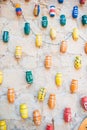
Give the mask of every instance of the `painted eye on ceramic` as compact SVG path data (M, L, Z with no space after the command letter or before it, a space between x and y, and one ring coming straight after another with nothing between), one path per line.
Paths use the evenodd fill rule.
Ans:
M22 55L22 47L20 46L16 46L15 55L16 59L21 59Z
M78 88L78 80L73 79L71 83L70 88L71 93L73 93L77 92Z
M51 4L49 12L50 16L50 17L54 17L55 15L55 7L56 6L52 5Z
M53 40L57 39L56 38L56 34L57 36L56 31L54 28L51 28L50 31L50 38Z
M50 56L46 56L45 61L45 67L46 69L50 69L52 65L52 57Z
M21 104L20 107L20 114L23 119L27 119L28 117L28 106L25 104Z
M40 12L40 5L35 4L33 12L34 16L39 16Z
M87 15L83 15L82 18L82 23L83 25L87 25Z
M46 129L47 130L54 130L54 128L53 124L47 124Z
M7 94L7 96L9 103L14 103L15 101L15 93L14 88L9 88Z
M78 16L78 6L74 6L73 8L72 15L73 18L77 18Z
M38 126L41 124L42 118L42 117L39 110L35 110L33 113L33 120L35 125Z
M84 110L87 111L87 96L85 96L81 98L81 104Z
M55 78L55 82L58 87L62 86L62 73L57 73Z
M66 123L70 123L72 121L72 117L71 108L65 108L64 113L64 120Z
M60 4L64 2L64 0L58 0L58 1Z
M50 109L54 109L56 105L56 95L54 94L50 94L48 101L48 105Z
M43 28L47 28L48 24L48 20L47 16L43 16L42 19L42 23L41 21L42 25Z
M32 71L26 71L26 80L28 84L32 84L33 82L33 76Z
M60 46L60 52L62 53L66 53L67 51L68 46L67 45L66 41L62 41L61 45Z
M6 121L4 120L0 120L0 130L7 130L7 128Z
M66 25L66 17L63 13L60 17L60 23L62 26Z
M1 38L3 38L3 42L7 43L9 40L9 32L8 31L4 31L3 33L3 37Z
M0 86L3 82L3 73L4 72L0 71Z
M79 70L82 66L82 61L80 56L76 56L74 61L74 65L75 69Z
M30 23L26 22L24 26L24 31L25 35L29 35L30 33Z
M41 88L39 91L38 96L38 100L40 101L44 101L46 94L46 89L45 88Z
M36 47L40 48L42 45L42 35L38 34L36 36Z
M16 10L15 8L16 14L17 16L21 16L22 15L22 11L21 6L20 4L16 4L15 6Z
M77 41L79 37L79 32L77 28L74 28L72 33L72 37L74 41Z

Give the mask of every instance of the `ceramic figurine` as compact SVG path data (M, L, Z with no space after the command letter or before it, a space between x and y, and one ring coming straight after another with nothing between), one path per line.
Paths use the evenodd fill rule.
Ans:
M65 1L63 0L58 0L59 3L63 3Z
M87 96L85 96L81 98L81 104L84 110L87 111Z
M3 42L7 43L9 40L9 32L8 31L4 31L3 34Z
M23 119L27 119L28 117L28 108L26 104L21 104L20 107L20 114Z
M80 4L85 4L86 0L80 0Z
M14 103L15 101L15 93L14 88L9 88L8 91L7 95L9 103Z
M37 34L36 37L36 47L40 48L42 45L42 35L41 34Z
M71 93L73 93L77 92L78 88L78 80L73 79L71 83L70 88Z
M68 47L66 41L62 41L62 42L60 46L60 52L62 53L66 53Z
M42 19L42 26L43 28L47 28L48 24L48 20L47 16L43 16Z
M52 65L52 57L50 56L46 56L45 61L45 67L46 69L50 69Z
M41 88L39 91L38 96L38 100L40 101L44 101L46 94L46 89L45 88Z
M60 23L62 26L66 25L66 16L64 14L60 16Z
M77 41L79 37L79 32L77 28L74 28L73 30L72 37L74 41Z
M35 4L35 6L33 12L34 16L39 16L40 10L40 5Z
M22 47L20 46L16 46L15 55L16 59L19 59L17 60L21 59L22 55Z
M50 109L54 109L56 105L56 95L54 94L50 94L48 102L48 105Z
M56 76L55 80L56 84L58 87L62 86L62 73L57 73Z
M3 73L4 72L0 71L0 86L3 82Z
M32 84L33 82L33 78L32 71L26 71L26 80L28 84Z
M64 120L66 123L70 123L72 121L72 117L71 108L65 108L64 113Z
M52 40L55 40L56 38L56 34L57 36L56 31L54 28L51 28L50 31L50 36Z
M85 43L84 50L87 55L87 43Z
M22 11L21 6L20 4L16 4L15 6L16 10L15 8L16 12L17 17L18 16L21 16L22 15Z
M40 114L39 110L35 110L33 113L33 120L35 125L38 126L41 124L42 118L41 114Z
M87 15L83 15L82 18L82 23L83 25L87 25Z
M73 18L77 18L78 16L78 6L74 6L73 8L72 15Z
M31 34L30 33L30 23L26 22L24 28L24 33L27 35Z
M51 4L49 12L50 16L50 17L54 17L55 15L55 7L56 6L52 5Z
M7 128L6 121L4 120L0 120L0 130L7 130Z
M54 130L54 128L53 124L47 124L46 129L47 130Z
M80 56L76 56L75 59L74 63L74 67L78 70L82 67L82 63L81 58Z

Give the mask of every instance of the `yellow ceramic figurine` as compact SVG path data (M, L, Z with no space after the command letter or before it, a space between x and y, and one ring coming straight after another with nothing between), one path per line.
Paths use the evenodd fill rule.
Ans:
M0 84L2 84L3 80L3 74L1 70L0 72Z
M82 65L81 58L80 56L77 56L75 57L74 66L77 70L81 68Z
M50 31L50 36L52 40L55 40L56 38L56 30L53 28L51 28Z
M62 74L61 73L57 73L56 76L56 77L55 81L57 86L60 87L62 84Z
M20 112L21 116L23 119L27 119L28 117L28 108L26 104L21 104L20 107Z
M36 34L36 47L41 47L42 45L42 37L39 33L37 36Z
M20 46L16 46L16 48L15 55L16 59L20 59L22 56L22 47Z
M79 33L77 28L74 28L73 31L72 35L73 39L73 40L77 41L79 37Z
M0 130L7 130L6 120L5 122L5 120L1 120L0 123Z
M45 88L41 88L38 94L38 100L40 101L44 101L46 94L46 89Z

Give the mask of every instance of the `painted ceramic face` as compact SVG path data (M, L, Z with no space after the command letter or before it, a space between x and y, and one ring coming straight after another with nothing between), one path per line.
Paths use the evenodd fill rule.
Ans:
M81 104L83 108L87 111L87 96L83 97L81 99Z

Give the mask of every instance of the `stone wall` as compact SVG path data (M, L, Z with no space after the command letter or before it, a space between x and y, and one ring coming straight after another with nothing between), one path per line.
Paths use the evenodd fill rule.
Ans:
M13 0L14 3L20 3L23 10L23 14L26 20L26 21L30 22L31 32L29 36L25 36L23 30L25 21L22 17L18 18L15 13L15 10L10 1L9 0L6 2L0 2L0 33L0 68L4 74L4 79L3 83L0 87L0 119L5 119L7 123L8 130L45 130L46 124L51 122L52 118L54 118L55 130L77 130L83 118L87 116L87 114L82 108L80 104L80 98L87 94L87 59L86 61L87 56L84 51L84 47L87 37L87 28L82 26L81 21L81 17L83 14L87 14L87 2L83 7L79 4L79 0L65 0L64 4L60 4L55 0L37 0L39 1L32 0L28 3L23 0ZM21 119L19 111L19 107L21 103L25 103L28 105L29 113L29 118L25 121ZM38 127L35 126L33 122L33 112L35 109L39 109L42 115L42 124ZM71 107L72 111L72 122L68 124L65 123L63 119L63 113L65 107ZM9 104L7 98L7 91L9 87L11 88L15 88L16 95L16 99L14 104ZM55 110L50 110L47 104L50 93L55 93L57 101ZM37 96L38 92L41 87L45 87L47 89L47 93L44 103L38 103ZM22 46L23 52L22 59L18 63L14 56L15 48L18 45ZM29 87L27 83L25 77L25 72L30 69L33 73L34 79L34 83ZM79 84L78 91L77 93L73 94L70 93L70 84L72 79L77 79ZM43 45L40 49L35 47L35 38L37 37L34 35L39 33L41 33L43 37ZM46 70L44 66L45 55L52 55L52 66L50 70ZM82 59L82 68L77 71L74 67L74 59L76 55L80 55ZM55 76L57 72L61 72L63 76L63 84L59 89L55 83ZM67 39L68 49L66 54L61 54L60 51L60 42L65 39ZM41 7L41 11L39 17L33 17L33 9L36 2L40 3ZM79 5L79 17L75 21L72 17L72 9L74 5ZM8 44L3 43L2 38L2 34L4 30L8 30L10 34L10 40ZM76 26L79 30L80 35L78 41L76 42L73 40L71 35L72 31ZM41 19L43 15L49 16L48 17L49 24L47 29L43 29L41 26ZM56 15L54 18L50 18L48 9L50 4L54 4L56 7ZM51 27L55 28L57 32L57 37L53 42L50 38L49 32ZM63 28L60 24L59 19L61 14L65 14L67 19L67 24ZM59 45L53 45L58 43Z

